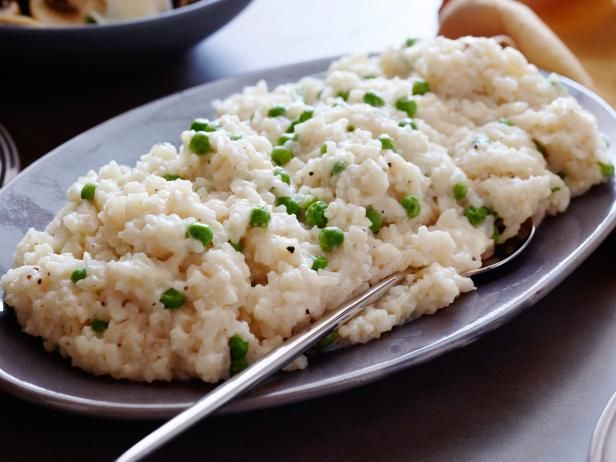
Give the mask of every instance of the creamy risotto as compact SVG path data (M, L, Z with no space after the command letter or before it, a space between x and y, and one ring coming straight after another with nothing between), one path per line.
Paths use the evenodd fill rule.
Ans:
M68 191L68 202L44 232L30 229L18 246L14 266L1 280L6 303L13 307L25 333L42 337L45 347L70 357L74 365L93 373L144 381L198 378L212 383L236 373L356 293L395 271L410 269L406 281L338 330L336 342L343 344L367 342L405 322L448 306L462 293L474 290L473 282L462 273L478 267L495 245L515 235L525 220L565 211L572 197L614 174L595 119L568 95L555 77L545 78L514 48L502 48L491 39L465 38L454 41L441 38L432 41L412 41L374 57L352 56L333 62L323 79L310 77L269 90L265 81L215 104L220 117L213 122L198 118L181 136L183 145L157 144L131 168L113 162L80 178ZM305 367L308 361L302 357L293 366Z

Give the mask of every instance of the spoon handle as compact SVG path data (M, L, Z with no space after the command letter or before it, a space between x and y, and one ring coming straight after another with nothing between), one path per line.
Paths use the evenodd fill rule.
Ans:
M376 300L390 288L398 283L405 277L406 273L400 272L389 276L355 298L347 302L318 321L305 331L290 338L281 345L256 362L239 374L224 382L193 405L167 422L134 445L118 458L117 462L137 461L146 456L156 449L200 420L209 415L237 396L258 384L263 380L283 368L316 343L357 314L368 304Z
M401 282L408 273L398 272L384 279L356 297L337 308L316 322L305 331L292 337L239 374L224 382L193 405L170 420L133 446L118 458L117 462L129 462L141 459L186 429L215 411L234 398L253 387L287 365L320 340L360 312L365 306L381 297L388 289ZM528 221L529 230L522 245L513 253L504 259L468 272L463 274L468 277L489 271L504 264L519 255L531 241L535 232L533 220Z

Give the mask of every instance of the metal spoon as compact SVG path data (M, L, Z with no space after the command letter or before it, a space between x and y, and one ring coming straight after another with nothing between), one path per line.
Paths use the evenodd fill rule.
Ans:
M311 325L307 330L292 337L239 374L227 380L190 407L167 422L133 446L118 458L116 462L130 462L140 460L168 441L215 411L234 398L253 387L290 363L320 340L359 313L364 307L380 298L387 290L401 282L409 273L402 271L389 276ZM473 276L491 271L507 263L522 253L534 237L536 227L530 219L522 225L521 233L500 247L505 249L506 255L493 261L489 260L480 268L466 272L464 276ZM506 247L511 246L509 253Z
M20 167L20 163L17 149L13 140L1 123L0 125L0 187L4 186L10 180L19 172Z

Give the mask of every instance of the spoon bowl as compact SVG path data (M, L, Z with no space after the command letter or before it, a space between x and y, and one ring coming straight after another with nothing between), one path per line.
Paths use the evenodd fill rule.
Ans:
M517 235L506 241L501 245L496 245L493 255L484 261L481 267L473 270L468 271L464 274L469 277L474 276L488 272L504 265L521 254L527 247L535 236L536 229L533 218L529 218L520 226L520 231Z

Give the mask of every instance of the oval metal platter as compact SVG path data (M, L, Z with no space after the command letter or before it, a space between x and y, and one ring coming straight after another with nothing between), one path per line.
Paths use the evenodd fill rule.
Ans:
M609 182L572 201L566 213L545 220L526 253L500 271L476 280L477 290L461 297L450 307L396 329L373 342L327 353L313 359L306 370L276 375L240 399L227 406L222 412L234 412L279 405L347 389L378 379L397 370L425 361L474 341L481 335L498 327L538 301L573 271L600 243L616 225L616 188L614 182ZM0 191L0 273L11 267L16 245L29 227L43 229L66 200L66 189L77 177L112 160L131 165L156 142L165 141L179 144L179 133L197 116L214 116L211 101L234 93L262 78L271 86L321 72L326 69L331 60L327 59L293 65L205 84L140 107L106 122L65 143L27 168ZM93 376L72 367L69 360L45 351L40 340L22 333L12 313L5 311L0 316L0 387L22 398L46 406L96 415L136 419L169 417L189 406L213 387L199 381L146 384ZM600 128L610 141L612 159L616 143L616 113L594 93L562 77L562 83L579 102L597 118Z

